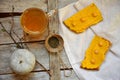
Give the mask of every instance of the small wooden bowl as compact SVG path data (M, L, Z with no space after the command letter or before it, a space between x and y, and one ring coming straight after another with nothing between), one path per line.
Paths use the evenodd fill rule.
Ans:
M45 41L45 45L48 51L51 52L60 52L63 48L64 43L63 39L60 35L56 34L51 34L53 35L49 35L46 39Z

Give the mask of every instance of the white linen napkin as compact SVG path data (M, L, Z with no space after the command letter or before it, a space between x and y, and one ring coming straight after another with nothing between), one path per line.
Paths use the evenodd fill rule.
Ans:
M70 4L67 6L59 10L59 19L60 23L59 28L60 35L63 37L65 45L64 43L64 46L65 50L71 64L74 70L78 76L80 80L120 80L120 44L120 0L79 0L78 2ZM87 70L80 68L81 62L84 58L86 49L87 49L92 39L95 35L92 31L91 29L87 29L85 32L78 34L75 33L68 29L63 23L63 21L69 17L73 14L77 12L77 11L74 6L75 4L79 9L80 10L89 5L91 3L95 3L100 10L103 16L103 21L98 23L95 25L91 27L97 34L98 35L103 37L111 41L112 45L112 46L108 52L106 56L105 60L101 66L100 65L100 70L98 71Z

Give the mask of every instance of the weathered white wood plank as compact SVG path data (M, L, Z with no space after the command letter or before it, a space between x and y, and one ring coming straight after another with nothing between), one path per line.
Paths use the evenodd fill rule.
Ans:
M10 46L0 46L0 74L8 72L12 72L9 66L9 58L11 54L10 51L11 53Z
M45 44L41 44L35 43L33 44L28 44L28 46L30 50L35 56L38 62L42 64L42 65L46 67L46 69L49 69L49 55L44 45Z
M11 12L12 10L12 4L15 8L15 12L22 12L26 9L32 7L36 7L42 9L47 12L47 0L0 0L0 12ZM79 1L77 0L68 0L70 1L66 0L58 0L59 6L59 8L61 8L73 2Z
M16 34L17 34L21 39L24 35L22 28L22 25L20 23L20 17L18 16L19 17L14 17L14 28L13 29ZM13 42L9 36L6 32L2 31L2 28L0 24L0 44L3 43L8 43ZM9 17L7 18L0 18L0 22L2 22L2 23L7 30L9 32L10 32L11 24L11 18ZM48 30L46 30L43 35L40 35L40 37L36 39L29 36L30 35L26 36L26 40L28 41L41 40L45 40L45 39L48 34ZM13 36L18 43L19 39L13 34L12 36Z
M13 52L16 48L14 47L17 45L3 45L1 46L0 47L0 74L12 73L12 71L10 67L9 68L9 63L10 57ZM28 44L28 46L30 50L35 56L38 62L42 64L46 69L49 69L49 55L44 45L45 44L34 43L30 43L32 44ZM67 66L69 66L70 69L71 67L71 65L70 65L67 57L64 51L63 51L61 55L64 62ZM40 65L36 64L34 71L44 70ZM63 68L62 65L61 68Z
M59 8L62 8L70 4L70 3L78 1L79 0L58 0L59 2L58 1L59 5Z
M22 76L13 74L1 75L0 76L0 80L49 80L49 75L47 73L43 72L33 72L28 75L24 76ZM73 75L69 77L65 77L64 74L63 70L62 72L61 70L61 80L79 80L74 73L73 71Z
M49 75L44 72L33 72L28 75L24 76L17 75L15 74L1 75L0 76L0 80L49 80Z
M58 19L59 19L58 16L58 0L48 0L48 12L52 12L53 10L53 14L50 16L49 21L49 35L54 34L58 34L59 29L58 31L59 24ZM60 68L60 64L59 53L57 52L49 52L50 54L50 69L51 75L50 80L61 80ZM49 41L48 44L49 46Z
M45 10L43 11L47 11L47 9L46 0L0 0L0 12L11 12L12 10L12 6L14 6L15 10L13 11L18 12L22 12L26 9L31 7L35 7Z
M2 45L4 46L0 46L0 74L3 74L12 73L12 71L9 65L10 57L13 52L16 48L15 49L15 45ZM44 70L43 67L42 67L38 64L36 62L36 65L34 71L37 71ZM46 61L49 59L45 58L43 61L42 59L40 63L44 66L46 66L44 67L48 66L49 63L45 62L42 62L45 60ZM41 57L40 55L39 57ZM33 53L34 55L34 52ZM48 69L48 68L47 67L47 69Z

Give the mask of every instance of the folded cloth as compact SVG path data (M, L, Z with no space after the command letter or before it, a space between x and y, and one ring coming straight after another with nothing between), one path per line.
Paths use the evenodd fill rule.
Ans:
M59 10L59 18L60 24L59 31L61 36L63 37L65 45L64 43L64 46L65 50L71 64L79 79L82 80L120 80L120 43L120 6L120 0L79 0L78 2L69 4L69 5ZM76 5L78 10L79 7L79 11L80 10L89 5L91 3L95 3L100 10L103 16L103 21L98 23L98 24L92 26L91 28L95 31L93 32L91 29L87 29L85 32L78 34L77 34L68 29L63 23L64 20L71 16L75 13L77 12L76 8L73 6ZM97 34L98 35L107 39L111 41L112 45L112 46L108 52L106 56L106 58L102 65L100 66L100 70L96 71L91 70L87 70L80 68L81 62L84 58L85 54L85 52L94 36L95 36L94 32Z

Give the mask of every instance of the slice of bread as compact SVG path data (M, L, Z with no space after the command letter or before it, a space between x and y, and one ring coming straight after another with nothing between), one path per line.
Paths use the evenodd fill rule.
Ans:
M106 39L99 36L95 36L89 46L87 50L86 49L86 53L84 59L81 64L81 67L87 69L96 69L94 70L98 69L99 69L99 68L105 59L105 56L111 45L110 41L109 41Z
M103 20L102 15L100 11L94 3L91 4L83 9L84 10L81 10L76 13L70 17L65 20L64 19L64 23L68 28L76 33L80 33L83 32L92 25L96 24L101 21Z

